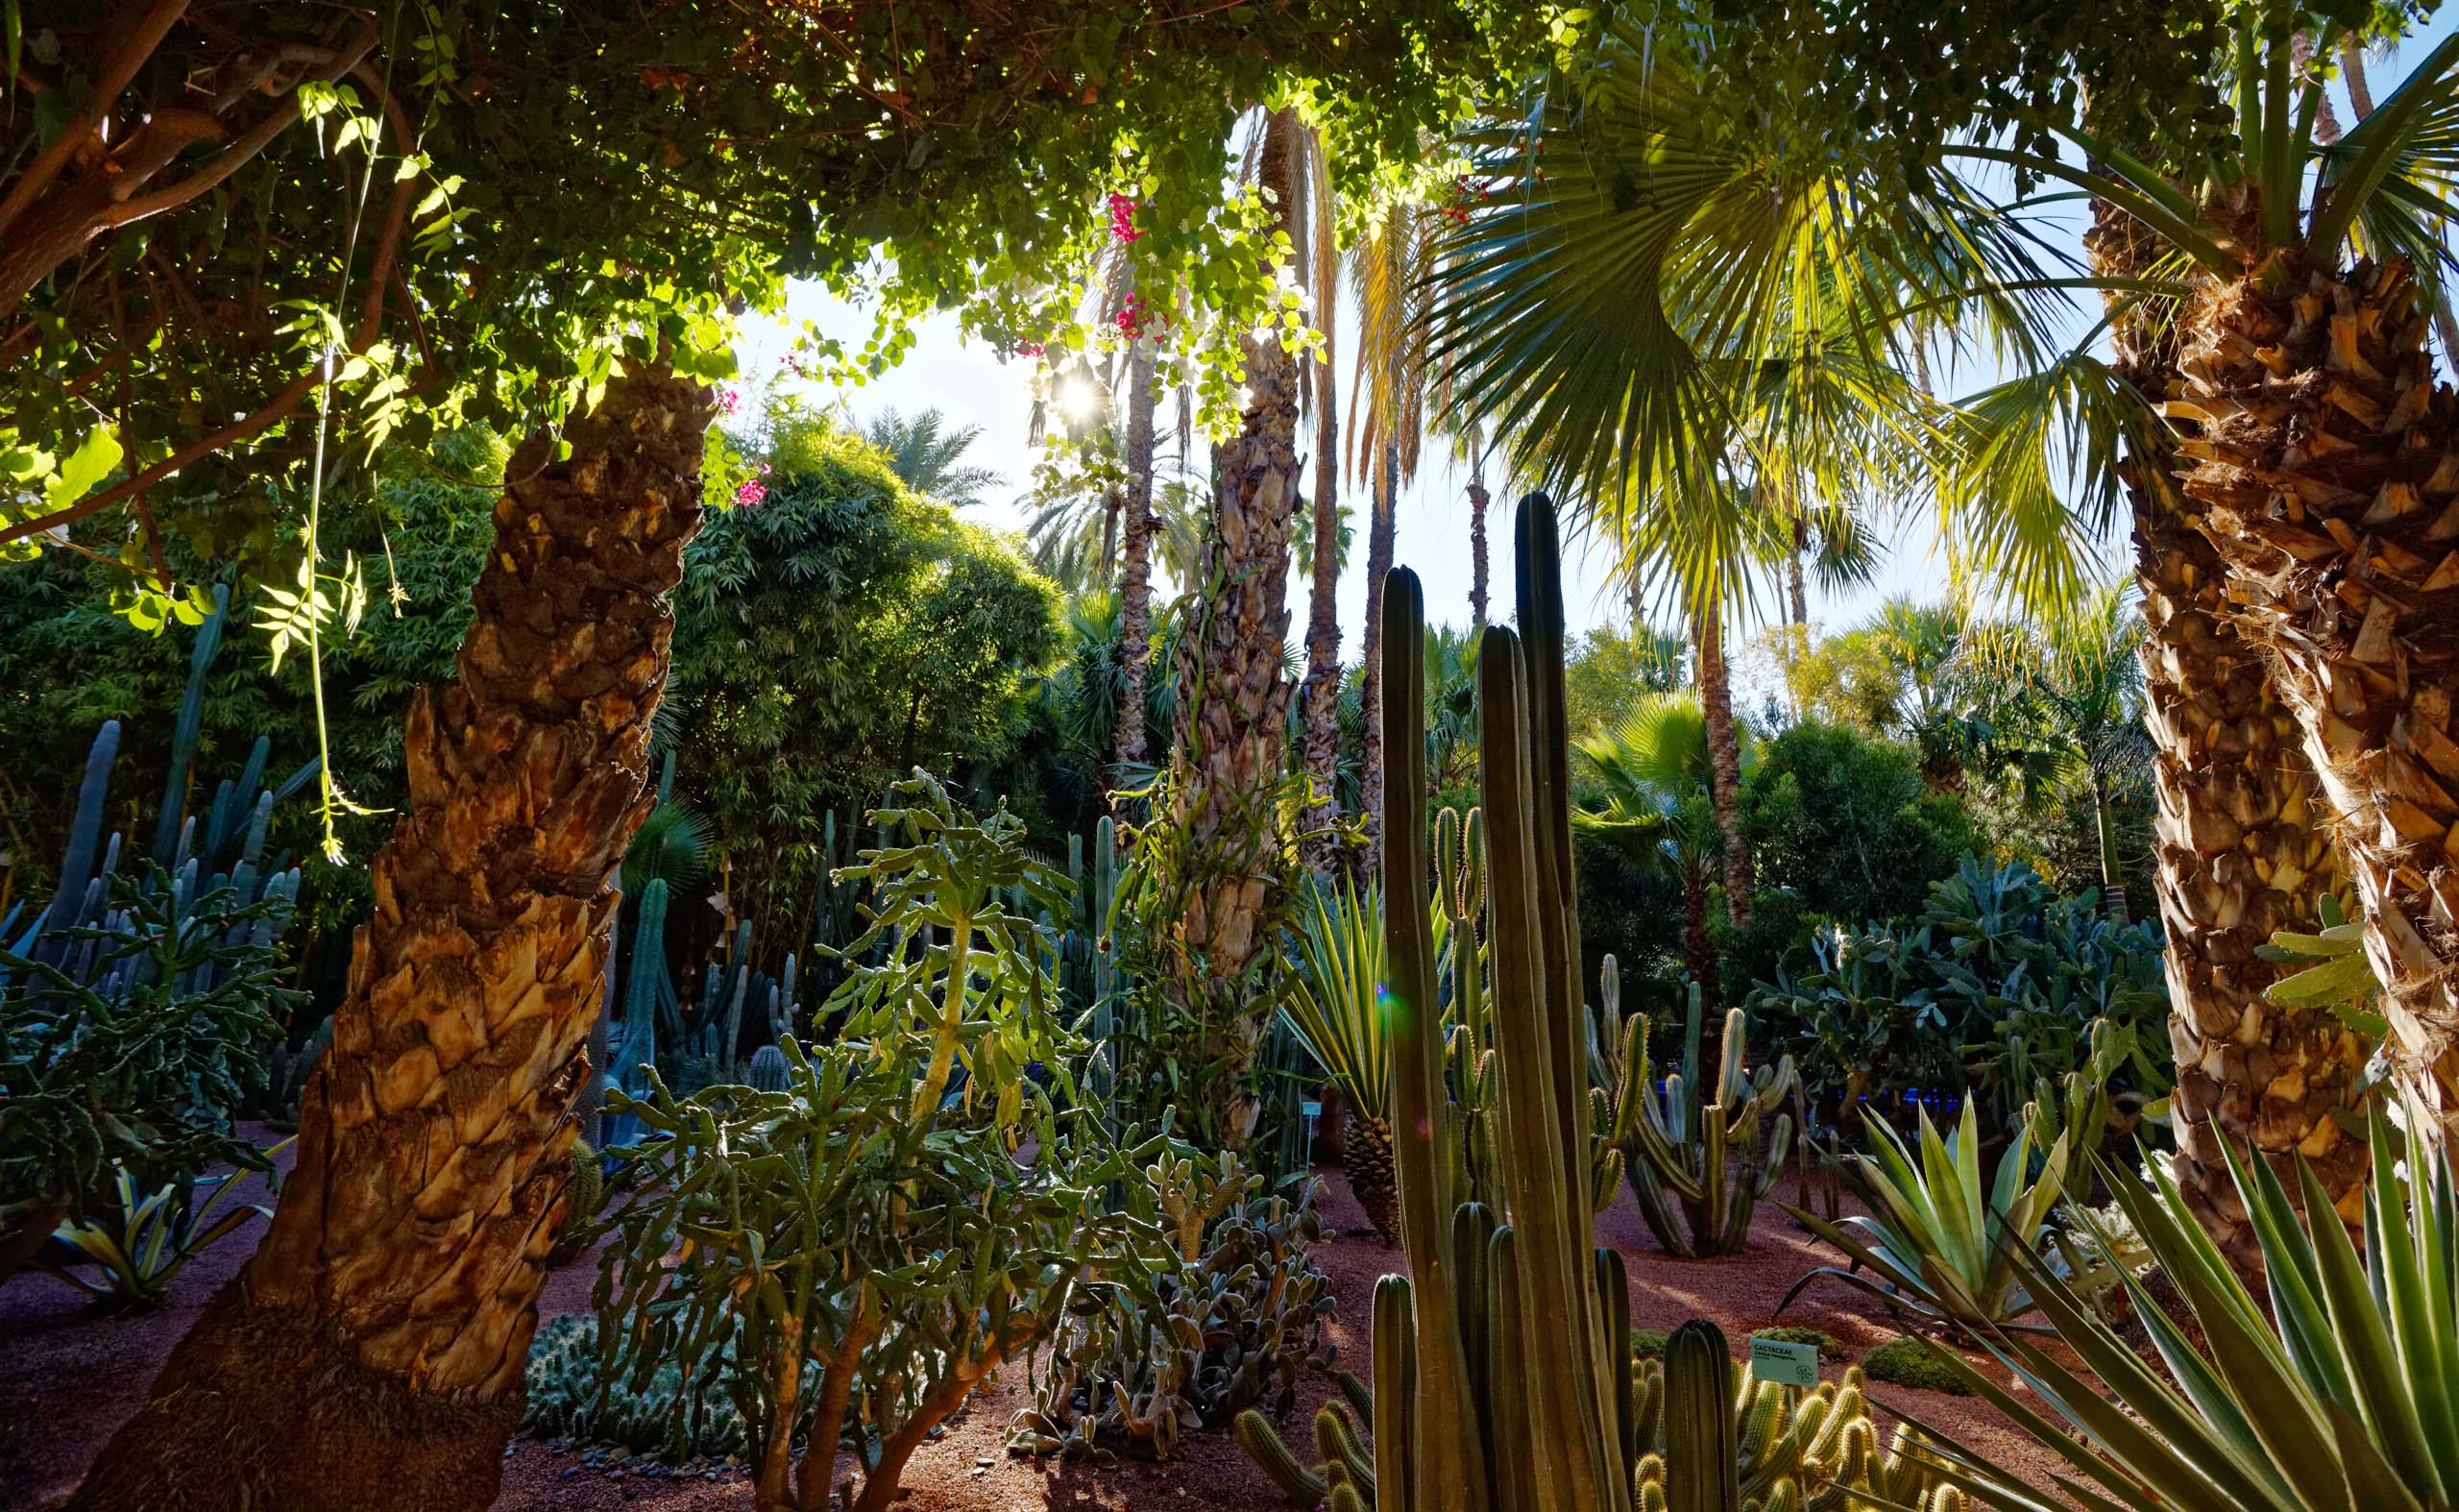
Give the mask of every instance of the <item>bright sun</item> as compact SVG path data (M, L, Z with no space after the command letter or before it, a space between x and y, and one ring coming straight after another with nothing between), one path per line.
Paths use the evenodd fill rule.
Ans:
M1097 386L1088 378L1080 376L1067 378L1059 386L1058 401L1062 415L1071 422L1081 424L1093 418L1100 408L1101 395Z

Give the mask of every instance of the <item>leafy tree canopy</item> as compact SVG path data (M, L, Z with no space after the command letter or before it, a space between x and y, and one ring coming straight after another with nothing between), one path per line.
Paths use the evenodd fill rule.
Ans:
M1027 730L1034 683L1059 646L1058 596L1003 537L959 520L950 508L907 489L879 450L824 418L787 406L771 413L745 451L767 468L759 500L717 514L689 550L677 605L669 733L680 759L680 788L710 813L720 853L738 856L765 886L799 888L813 881L829 811L862 811L917 765L960 777L1007 761ZM752 899L736 897L737 913L756 913Z
M1233 409L1235 336L1269 316L1298 340L1303 319L1262 266L1264 205L1227 171L1232 122L1252 101L1297 102L1336 141L1343 173L1370 179L1489 86L1525 75L1579 12L1458 0L1147 4L1099 0L1000 9L949 0L885 6L682 0L572 6L546 0L390 0L348 10L289 0L243 8L20 0L9 6L12 147L0 169L0 342L18 398L0 432L0 545L27 549L80 514L112 513L68 544L124 562L156 622L175 578L161 537L175 534L206 559L273 550L311 458L338 468L469 420L513 434L584 403L620 356L669 348L687 371L721 378L731 316L780 306L785 280L804 276L879 302L878 331L860 351L825 350L838 372L872 371L901 356L919 312L962 305L975 329L1060 353L1091 342L1066 294L1099 247L1131 241L1142 280L1233 319L1169 322L1178 355L1204 368L1203 397L1217 419Z

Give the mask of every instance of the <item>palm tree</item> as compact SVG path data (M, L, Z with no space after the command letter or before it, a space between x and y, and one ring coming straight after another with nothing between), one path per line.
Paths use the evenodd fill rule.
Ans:
M1717 980L1716 960L1710 930L1710 890L1717 876L1723 837L1705 800L1713 768L1705 709L1696 691L1644 694L1612 733L1573 741L1599 795L1572 814L1574 828L1610 843L1636 868L1669 875L1683 890L1685 913L1685 966L1692 980L1712 988ZM1747 758L1746 737L1740 744L1741 755Z
M1384 755L1381 746L1382 663L1379 627L1382 588L1395 551L1397 493L1417 472L1429 398L1440 407L1442 395L1428 395L1429 382L1440 384L1426 358L1426 327L1421 312L1438 243L1437 219L1426 206L1398 198L1381 207L1351 252L1349 270L1360 315L1353 392L1358 400L1351 440L1351 476L1371 474L1372 506L1368 535L1367 596L1361 646L1362 778L1365 841L1360 866L1369 876L1379 871L1379 829L1383 808Z
M892 407L872 418L864 428L864 436L886 454L894 473L911 490L957 507L983 505L982 491L1002 484L1003 476L991 469L962 464L962 458L983 432L979 425L950 427L939 409L931 406L909 418Z
M1113 519L1108 505L1110 486L1104 482L1088 488L1066 489L1048 496L1028 494L1017 501L1027 513L1026 545L1035 567L1070 594L1110 593L1122 575L1103 550ZM1141 519L1129 533L1141 530L1148 599L1155 567L1181 585L1192 580L1200 559L1206 501L1197 484L1187 478L1172 478L1147 491Z
M2081 591L2086 541L2131 485L2159 478L2156 425L2141 401L2163 394L2156 362L2138 391L2085 351L2054 356L2039 334L2057 283L2098 280L2137 311L2181 290L2143 271L2177 258L2133 217L2120 217L2147 253L2116 266L2096 248L2097 280L2056 279L2017 219L1948 164L1883 197L1867 193L1854 142L1834 153L1789 154L1754 136L1782 119L1720 110L1637 30L1618 22L1587 80L1579 154L1555 154L1539 179L1533 142L1497 129L1479 143L1508 188L1462 232L1461 276L1440 339L1462 357L1473 402L1544 444L1536 457L1611 504L1631 481L1693 472L1734 430L1736 362L1784 358L1800 309L1819 306L1868 349L1910 356L1918 373L1936 320L1953 318L1959 342L1993 344L2037 374L1965 402L1936 504L1958 581L1994 585L2027 603L2053 605ZM2208 1117L2273 1151L2336 1139L2329 1105L2346 1094L2345 1040L2261 996L2278 971L2253 954L2291 897L2323 887L2331 866L2294 762L2283 762L2260 666L2234 650L2217 555L2184 549L2184 514L2137 503L2138 539L2154 635L2145 701L2158 744L2161 911L2173 930L2208 947L2170 953L2180 1062L2181 1137L2202 1158L2196 1188L2224 1204L2215 1143L2190 1132ZM2156 199L2124 187L2109 203L2158 208ZM2042 177L2073 179L2071 165L2033 164ZM1539 131L1569 119L1549 107Z
M2067 120L2040 123L2089 159L2083 166L1988 143L1950 151L2079 186L2124 216L2175 275L2145 284L2178 300L2176 375L2162 411L2185 431L2167 458L2183 501L2179 512L2203 535L2226 579L2213 604L2263 666L2317 775L2322 806L2363 906L2367 954L2386 987L2387 1048L2404 1085L2459 1128L2459 876L2447 846L2459 819L2459 748L2452 705L2459 696L2459 558L2450 548L2459 469L2441 462L2459 441L2459 408L2434 395L2426 340L2447 209L2434 178L2447 169L2447 133L2459 112L2459 37L2437 44L2382 104L2334 141L2317 132L2323 85L2297 61L2301 46L2327 58L2349 34L2325 17L2275 9L2247 12L2236 24L2237 151L2211 159L2207 181L2182 185Z
M1210 1133L1233 1149L1243 1145L1258 1110L1247 1074L1271 1007L1254 979L1276 951L1268 924L1282 901L1274 896L1278 867L1275 791L1281 776L1291 688L1284 665L1291 528L1301 482L1297 450L1298 363L1277 329L1242 336L1245 409L1239 431L1214 448L1214 488L1198 617L1181 643L1193 693L1181 707L1182 737L1173 749L1174 801L1193 866L1178 935L1186 959L1199 964L1181 985L1191 1017L1203 1027ZM1293 109L1268 112L1256 143L1254 182L1274 191L1275 232L1290 233L1301 127Z
M1315 471L1304 507L1306 529L1299 545L1300 567L1310 578L1309 615L1305 645L1306 665L1300 699L1303 763L1310 790L1303 846L1309 871L1327 876L1339 866L1338 846L1341 672L1336 597L1340 573L1346 561L1349 531L1338 499L1339 422L1335 359L1337 332L1337 217L1328 159L1321 134L1306 126L1294 140L1292 223L1301 229L1298 268L1314 305L1313 320L1325 338L1300 378L1315 425Z
M413 700L404 734L413 808L371 864L378 908L355 938L348 995L303 1104L296 1162L261 1247L217 1296L158 1377L144 1405L103 1451L74 1504L98 1510L193 1503L195 1466L233 1467L245 1477L211 1493L233 1503L306 1506L390 1500L353 1488L411 1485L431 1505L482 1507L496 1496L505 1445L520 1420L523 1370L549 1249L566 1208L574 1100L590 1080L585 1046L600 1002L619 861L651 799L645 756L667 670L670 593L700 518L702 436L715 411L710 390L656 368L618 374L593 412L516 451L454 682ZM262 1446L236 1462L231 1445ZM321 1424L303 1439L269 1439Z
M2080 781L2092 807L2104 900L2112 917L2124 922L2129 912L2112 816L2120 792L2147 778L2152 753L2142 711L2143 620L2125 585L2106 587L2040 629L2007 622L1968 628L1960 653L1971 662L1970 680L1984 690L1996 750L2016 758L2033 789L2058 778Z

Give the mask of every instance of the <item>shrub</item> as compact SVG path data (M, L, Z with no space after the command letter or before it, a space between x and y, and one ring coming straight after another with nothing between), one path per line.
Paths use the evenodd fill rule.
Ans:
M1965 1380L1938 1359L1933 1349L1911 1336L1902 1336L1873 1350L1864 1356L1861 1368L1869 1378L1913 1389L1968 1397L1974 1393Z
M1906 1108L1911 1097L1970 1095L1980 1102L1993 1135L2009 1130L2027 1102L2092 1059L2092 1025L2106 1021L2124 1043L2109 1071L2111 1094L2135 1101L2161 1095L2170 1081L2162 1059L2167 1003L2158 929L2103 917L2095 894L2059 896L2020 862L1995 866L1967 856L1955 875L1933 885L1925 912L1908 923L1815 928L1799 953L1750 991L1744 1005L1763 1053L1791 1053L1825 1122L1855 1123L1867 1101L1889 1110Z
M1911 746L1813 721L1795 725L1759 744L1759 760L1741 796L1742 832L1751 848L1760 887L1790 890L1827 916L1847 919L1887 918L1914 912L1930 883L1954 871L1958 858L1979 844L1972 821L1954 797L1927 791Z
M914 778L878 815L888 842L850 870L875 888L870 932L848 953L865 958L829 1005L844 1017L843 1041L806 1053L790 1037L780 1045L791 1073L782 1091L721 1085L678 1102L652 1074L649 1099L612 1093L614 1110L638 1116L649 1135L626 1157L632 1193L601 1225L613 1233L596 1291L607 1360L631 1350L628 1389L645 1393L670 1361L704 1361L745 1423L762 1505L826 1508L836 1446L852 1436L866 1471L853 1512L879 1512L894 1500L908 1457L1000 1365L1052 1337L1072 1305L1100 1305L1109 1267L1133 1227L1110 1207L1108 1189L1135 1174L1128 1156L1103 1142L1061 1071L1048 1087L1026 1075L1029 1064L1062 1067L1083 1046L1059 1029L1043 943L1032 921L1007 906L1058 910L1061 882L1022 849L1020 823L1003 811L982 821L961 812L935 780ZM808 1450L795 1475L792 1448L809 1411ZM1027 1134L1038 1148L1029 1166L1011 1154Z

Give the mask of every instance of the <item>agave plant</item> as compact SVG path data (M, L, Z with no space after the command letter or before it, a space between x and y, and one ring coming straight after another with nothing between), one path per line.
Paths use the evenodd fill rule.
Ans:
M2107 1169L2118 1205L2189 1306L2204 1342L2197 1344L2130 1277L2125 1281L2168 1372L2151 1367L2043 1261L2023 1256L2015 1263L2044 1314L2088 1373L2076 1371L2029 1342L1992 1334L1984 1341L2027 1388L2024 1400L1945 1349L1939 1359L2093 1485L2060 1475L2061 1493L2028 1486L1966 1448L1940 1444L1958 1480L1997 1506L2041 1512L2067 1505L2125 1506L2150 1512L2224 1506L2256 1512L2329 1507L2441 1512L2459 1504L2459 1207L2447 1153L2429 1140L2399 1140L2378 1111L2373 1119L2362 1254L2341 1222L2303 1223L2287 1185L2269 1164L2228 1151L2228 1167L2266 1260L2268 1298L2257 1297L2194 1218L2178 1184L2155 1162L2147 1177ZM2306 1214L2331 1210L2321 1182L2301 1158L2294 1175Z
M1354 1194L1386 1242L1400 1239L1400 1217L1390 1133L1389 1066L1379 995L1387 975L1380 890L1360 890L1345 881L1337 890L1310 878L1298 915L1297 971L1285 999L1286 1017L1316 1062L1349 1100L1351 1114L1343 1129L1344 1158Z
M2048 1148L2039 1177L2033 1178L2033 1135L2029 1120L2002 1158L1985 1195L1981 1171L1981 1141L1973 1104L1967 1100L1957 1132L1942 1139L1925 1110L1921 1113L1918 1161L1893 1129L1873 1119L1870 1153L1853 1158L1845 1173L1870 1212L1834 1222L1798 1207L1787 1208L1799 1222L1848 1255L1855 1269L1817 1268L1797 1280L1777 1310L1779 1314L1814 1280L1829 1276L1927 1320L1977 1331L2000 1328L2036 1308L2025 1263L2036 1254L2064 1187L2071 1161L2068 1134L2061 1133Z
M61 1222L37 1261L43 1269L94 1297L123 1308L152 1308L167 1300L170 1282L185 1264L255 1217L270 1217L270 1208L251 1203L212 1216L221 1199L249 1173L244 1167L188 1181L176 1180L148 1194L127 1167L114 1165L114 1198L108 1210Z

